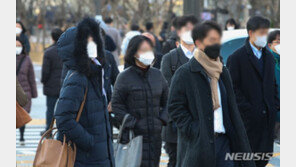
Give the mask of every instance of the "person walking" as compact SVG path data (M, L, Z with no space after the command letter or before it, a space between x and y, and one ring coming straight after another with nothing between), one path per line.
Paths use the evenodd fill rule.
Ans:
M111 52L113 55L117 65L119 65L120 61L119 63L119 58L121 50L120 51L121 47L120 49L122 41L122 39L120 33L117 29L113 27L113 19L111 17L108 17L104 18L104 20L105 24L106 22L107 28L105 30L106 34L110 36L112 38L116 45L116 49L112 52Z
M274 58L270 52L266 49L268 31L270 26L270 21L262 16L255 16L248 19L247 26L248 37L246 40L245 45L240 48L231 55L229 57L227 61L227 66L230 72L237 101L240 112L245 125L252 150L255 153L265 153L264 158L256 161L257 167L264 167L268 162L268 154L272 154L273 150L274 128L275 124L276 112L279 111L279 101L277 91L277 87L275 75L275 63Z
M160 67L163 55L159 52L158 53L155 47L156 46L155 37L153 36L154 35L148 32L145 32L141 34L144 36L145 36L150 39L153 45L153 51L155 54L155 60L152 66L158 69L160 69Z
M269 33L267 41L268 41L268 49L272 54L274 58L275 62L275 74L276 82L278 86L277 92L279 100L280 98L280 30L276 30ZM280 141L280 113L279 110L276 114L275 134L275 142L279 143Z
M193 57L193 53L195 48L192 37L191 36L191 32L193 28L193 24L191 22L188 18L188 16L184 16L178 19L177 32L180 37L181 35L181 43L179 47L172 50L168 53L164 55L161 64L161 71L163 75L167 81L169 86L170 86L171 82L171 80L175 72L179 67L187 62ZM166 151L169 156L169 161L168 166L170 167L174 167L176 166L177 144L177 130L176 126L171 119L170 120L167 126L163 129L162 136L164 143L165 141L165 145L164 147Z
M225 30L231 31L232 30L239 29L239 24L232 18L231 18L227 20L225 24Z
M146 31L153 35L155 39L155 49L157 53L161 53L162 49L162 46L158 38L154 33L153 30L154 32L154 24L151 22L147 22L145 25Z
M141 34L140 29L140 28L137 24L133 24L131 25L131 29L130 31L126 33L121 45L121 52L124 56L126 53L126 52L129 42L134 36L139 35Z
M31 103L32 103L31 99L37 97L37 90L36 86L35 75L32 62L30 58L27 54L25 46L25 42L19 37L16 37L16 74L19 82L21 86L25 92L27 96L28 101L26 105L23 108L29 113L30 113L31 107ZM25 144L24 134L25 130L25 126L24 126L20 128L20 144L23 145Z
M255 167L255 163L251 160L246 161L242 160L235 160L226 159L226 155L232 153L251 153L251 150L243 123L238 110L233 89L230 75L227 69L222 63L220 59L220 47L222 32L221 27L216 23L212 21L206 21L199 25L195 26L192 32L192 37L197 49L194 53L194 57L176 71L171 82L168 103L168 113L178 129L177 167L229 167L240 166Z
M16 21L16 36L20 37L20 38L24 43L24 48L26 51L27 55L29 55L30 51L30 43L26 34L26 30L27 31L24 25L21 21Z
M69 68L61 89L59 98L56 105L55 114L56 122L58 130L58 139L61 140L63 135L76 144L77 148L75 164L75 167L90 167L94 166L101 167L115 167L114 160L114 156L111 135L111 130L107 108L107 98L105 86L105 83L108 83L108 76L106 76L104 68L106 61L99 24L93 18L85 18L75 27L69 29L64 33L62 35L58 41L58 54L64 58L64 64ZM79 122L76 122L75 118L78 112L80 105L84 98L86 92L86 99L82 113Z
M52 121L54 113L54 109L57 99L58 99L61 86L61 81L60 83L62 68L62 61L60 57L58 55L57 46L57 42L60 36L63 32L61 29L57 28L56 28L51 31L51 36L53 43L53 44L45 50L43 60L41 81L43 85L43 93L46 97L46 108L47 106L46 115L46 126L45 130L41 132L41 135L48 130Z
M177 38L179 38L179 36L178 36L176 31L177 27L178 19L181 17L176 17L172 19L170 30L171 30L169 34L168 32L168 37L166 39L163 44L162 51L162 53L163 55L167 53L171 50L177 47L178 47L177 44Z
M111 103L113 112L115 114L115 118L121 122L126 114L130 114L126 122L125 127L121 141L123 143L127 143L129 138L128 135L128 130L132 130L136 136L140 135L143 136L143 149L141 167L158 167L160 161L162 140L161 142L161 127L166 125L168 119L167 114L167 97L168 89L166 81L158 69L151 67L151 65L154 59L153 46L151 42L146 36L138 35L131 39L126 54L124 58L127 63L132 65L118 75L115 85Z

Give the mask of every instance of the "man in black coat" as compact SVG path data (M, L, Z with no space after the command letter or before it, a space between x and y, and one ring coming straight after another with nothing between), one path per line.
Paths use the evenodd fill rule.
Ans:
M216 23L211 21L207 21L199 25L195 26L192 32L192 36L198 49L194 53L194 57L187 63L181 66L175 73L171 83L169 95L168 108L169 115L176 124L178 130L177 167L228 167L239 166L254 167L255 163L251 160L245 160L244 158L236 159L226 159L227 155L234 153L251 153L251 150L243 123L238 110L233 89L230 75L226 67L222 65L219 55L222 32L221 27Z
M260 16L254 16L247 21L247 29L249 37L247 39L245 45L236 51L228 58L227 63L232 79L238 105L242 118L244 122L250 143L253 152L258 153L273 153L273 138L275 122L275 115L279 108L279 100L277 96L277 87L275 77L275 64L274 59L270 52L266 49L267 37L270 24L269 20ZM264 160L256 161L256 165L259 167L264 167L268 162L267 158Z
M182 37L181 40L181 44L179 47L172 50L168 53L164 55L161 63L161 71L163 75L168 82L169 86L172 78L176 70L182 65L189 61L189 59L193 57L193 52L195 48L191 35L188 40L184 34L185 34L193 29L194 24L192 22L189 18L191 18L191 16L183 16L178 19L177 29L177 33ZM169 156L169 160L168 167L175 167L176 163L177 147L177 130L176 125L172 122L171 118L167 126L163 128L162 135L163 141L165 141L166 142L164 147ZM177 37L178 39L179 41L179 37Z
M50 124L52 120L54 114L54 110L55 104L59 96L61 86L60 77L61 79L62 67L62 61L58 55L57 48L57 42L60 36L63 32L59 29L57 28L53 30L52 29L51 36L54 43L50 47L45 50L43 61L41 82L43 83L43 92L45 96L46 94L46 103L47 107L46 114L46 127L45 131L48 130ZM41 132L41 136L43 133L45 132Z

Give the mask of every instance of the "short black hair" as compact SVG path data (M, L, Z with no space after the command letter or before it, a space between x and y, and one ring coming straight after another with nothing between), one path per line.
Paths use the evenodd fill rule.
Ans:
M106 17L103 19L106 24L111 24L113 21L114 20L110 17Z
M280 30L275 30L271 32L270 32L268 36L268 42L269 44L273 42L277 37L278 36L280 36Z
M247 32L251 31L249 30L253 31L257 30L261 28L268 28L270 27L270 23L269 19L266 18L262 16L254 16L250 18L247 22Z
M177 29L178 19L181 17L177 16L174 18L173 19L171 23L171 27L172 26L176 29Z
M135 24L132 24L131 26L131 30L134 31L138 31L140 29L139 25Z
M197 40L203 41L204 37L205 39L209 31L213 29L217 31L221 37L222 35L222 30L221 28L216 22L212 21L206 21L200 24L196 25L195 25L192 31L192 36L194 43Z
M60 28L56 28L51 31L51 36L54 41L57 42L59 38L63 32Z
M177 20L177 26L176 26L179 31L182 27L186 26L187 23L190 23L194 25L198 22L197 18L193 15L186 15L179 17Z
M22 46L22 50L21 54L26 54L25 44L24 39L23 41L20 37L16 36L16 41L19 41L20 42Z
M151 47L153 48L153 45L150 39L142 35L137 35L133 37L129 42L126 53L124 57L124 60L127 65L135 65L135 55L139 49L141 45L144 41L148 42Z
M147 22L145 26L147 31L151 30L153 27L153 23L151 22Z
M22 32L21 33L23 34L27 31L24 25L21 21L16 21L16 23L20 24L22 29Z
M230 24L236 26L233 28L238 29L239 28L239 24L232 18L231 18L227 20L225 24L225 30L227 30L227 24Z
M192 15L188 15L186 16L188 21L189 22L190 22L194 25L198 23L198 18L197 20L196 16Z

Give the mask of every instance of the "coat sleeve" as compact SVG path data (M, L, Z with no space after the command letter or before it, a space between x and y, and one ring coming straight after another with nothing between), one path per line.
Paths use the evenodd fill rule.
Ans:
M276 80L274 80L275 87L274 85L275 89L275 106L278 112L279 110L280 112L280 100L278 94L278 86L279 86L276 82Z
M19 105L23 107L27 104L28 100L27 96L23 89L19 83L17 76L16 79L16 100L19 104Z
M198 135L199 131L198 130L198 121L193 119L192 115L188 109L188 102L186 94L186 86L183 78L185 74L183 75L182 69L178 69L175 74L172 81L170 88L168 103L168 109L169 115L173 121L176 125L179 131L189 137L193 137Z
M114 86L116 79L119 73L119 70L116 62L113 55L111 57L112 60L111 61L112 70L111 77L111 84Z
M78 73L74 74L67 81L67 76L66 78L63 87L62 87L59 99L56 105L55 115L57 127L62 134L66 135L67 139L68 139L75 143L77 146L86 151L90 150L94 144L94 136L88 133L80 123L75 120L84 96L86 88L87 79L82 76Z
M121 72L121 74L119 74L114 87L114 90L111 101L112 109L113 112L115 116L115 119L120 122L121 125L123 119L125 115L129 113L128 110L126 102L128 95L128 91L126 85L128 84L124 83L124 77ZM130 115L127 120L125 126L126 128L133 129L137 121L137 120L134 116Z
M165 79L167 80L168 86L170 86L172 77L173 75L171 69L171 60L170 53L168 53L164 55L161 62L161 69L160 69Z
M26 53L29 53L30 51L30 43L27 36L24 34L24 39L23 37L25 45L25 49Z
M239 64L237 60L237 58L232 55L227 59L227 67L229 70L233 84L233 88L236 96L237 103L240 109L241 108L251 109L251 105L247 99L246 100L245 96L240 89L240 71Z
M118 56L119 54L120 56L121 48L122 39L120 34L119 31L116 31L116 43L118 52Z
M168 119L167 105L168 91L168 87L167 82L163 76L162 77L162 86L163 90L162 91L161 100L160 104L162 109L161 108L160 116L160 120L164 123L162 124L167 125L168 121L169 117Z
M28 80L30 85L32 98L36 98L38 96L37 91L36 83L35 79L35 75L32 62L30 58L28 56L29 61L28 66L29 66L28 70L29 68L28 73Z
M44 85L47 82L50 76L51 72L51 61L49 55L48 57L48 52L45 52L44 55L42 67L42 72L41 81Z

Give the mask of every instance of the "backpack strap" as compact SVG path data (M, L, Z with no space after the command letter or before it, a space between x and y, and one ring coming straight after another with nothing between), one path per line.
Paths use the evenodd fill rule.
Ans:
M177 51L175 50L177 49L174 49L169 52L171 56L171 68L172 74L174 74L178 67L179 57L179 55Z

